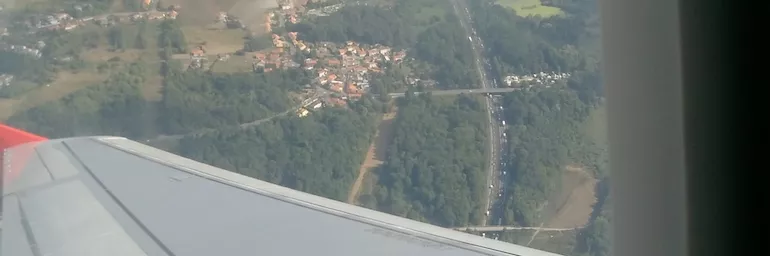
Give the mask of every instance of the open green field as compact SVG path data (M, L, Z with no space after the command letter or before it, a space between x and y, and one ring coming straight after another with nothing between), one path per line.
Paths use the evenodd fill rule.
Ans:
M249 72L253 72L252 62L253 62L251 55L242 56L232 55L227 61L223 61L217 62L214 66L211 71L221 73L232 73ZM213 61L217 57L211 56L208 58Z
M537 16L548 17L563 14L562 10L556 7L546 6L541 4L540 0L498 0L497 3L502 6L508 7L514 9L518 15L523 17L532 16Z
M98 84L107 78L107 74L100 74L93 70L83 70L77 73L63 71L58 73L54 81L48 86L44 86L38 87L26 93L12 99L0 99L0 120L5 120L15 113L29 109L51 101L57 100L76 91Z
M182 30L188 45L191 48L196 47L201 45L205 45L206 53L215 55L221 53L232 53L243 48L246 32L239 29L210 29L198 26L182 26Z
M577 231L545 231L543 232L539 232L528 246L534 248L546 251L564 255L570 255L573 251L575 246ZM518 243L522 245L526 245L526 243Z

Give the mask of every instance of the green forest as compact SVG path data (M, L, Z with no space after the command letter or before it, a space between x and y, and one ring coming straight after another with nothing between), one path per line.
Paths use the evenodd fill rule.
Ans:
M508 94L502 99L506 110L505 117L508 122L507 128L509 158L508 163L512 168L512 175L507 176L508 189L512 189L511 197L505 199L507 207L504 216L504 223L517 224L524 226L538 226L538 209L551 193L558 188L562 170L572 160L584 155L584 138L580 131L580 127L588 116L590 109L579 101L574 92L555 89L532 92L517 92Z
M505 182L514 190L504 202L506 209L503 219L505 223L527 226L539 223L539 207L560 184L559 173L565 164L577 163L590 169L601 182L596 192L599 199L588 226L579 232L574 250L576 255L599 256L609 256L611 220L609 216L608 174L606 154L606 145L598 145L586 137L579 127L591 113L603 104L603 96L599 65L600 54L598 16L596 0L551 1L552 5L560 8L568 14L561 16L524 18L517 16L513 10L499 7L491 0L476 1L466 1L470 5L475 28L484 41L487 48L493 75L500 79L506 75L540 72L568 72L572 75L566 82L567 91L557 88L541 91L510 93L504 97L505 117L509 125L509 164L515 169Z
M389 148L385 164L377 171L379 183L369 200L375 200L377 207L381 210L394 214L447 227L460 226L477 222L482 215L486 160L489 153L487 125L484 102L478 98L469 96L449 97L435 97L424 95L408 97L399 103L399 111L393 126L393 139Z
M173 72L165 77L163 99L160 107L162 131L166 134L182 134L206 128L214 128L242 124L262 119L287 110L295 105L288 97L288 92L299 89L301 84L306 84L310 81L302 70L286 70L286 71L266 73L217 74L194 72Z
M367 99L351 104L350 109L334 108L321 111L305 118L293 117L282 118L253 128L243 129L238 128L226 129L200 136L187 136L180 141L177 151L183 156L252 177L306 192L338 200L344 200L352 183L355 179L375 129L375 121L381 116L376 102Z

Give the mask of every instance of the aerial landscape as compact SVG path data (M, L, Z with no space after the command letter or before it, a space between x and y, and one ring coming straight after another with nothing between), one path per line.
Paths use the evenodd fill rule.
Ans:
M598 13L595 0L0 0L0 122L51 138L102 135L119 136L227 170L300 191L455 230L565 255L610 256L611 208L604 99L601 79Z

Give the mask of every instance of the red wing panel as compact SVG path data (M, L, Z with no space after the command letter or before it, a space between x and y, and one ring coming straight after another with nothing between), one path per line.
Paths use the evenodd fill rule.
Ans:
M33 142L38 142L47 140L47 138L8 126L0 124L0 149L2 149L3 153L0 157L0 161L2 164L3 185L15 179L23 168L25 163L34 153L34 146L25 147L14 150L12 154L7 153L6 149L26 143Z

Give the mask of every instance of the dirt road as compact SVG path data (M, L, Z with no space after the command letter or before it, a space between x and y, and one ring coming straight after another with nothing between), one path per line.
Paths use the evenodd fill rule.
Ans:
M359 173L349 193L347 201L350 204L358 204L357 200L361 190L364 181L369 171L379 166L384 162L386 155L392 136L392 124L397 112L397 108L393 108L393 110L385 114L379 124L373 140L368 150L364 161L359 170Z

